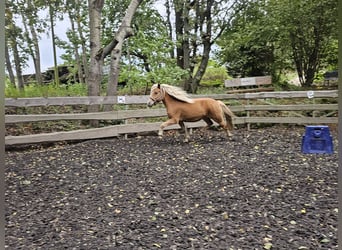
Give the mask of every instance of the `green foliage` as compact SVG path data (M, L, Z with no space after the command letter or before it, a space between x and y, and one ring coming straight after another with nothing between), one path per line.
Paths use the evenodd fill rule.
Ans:
M324 51L324 52L321 64L322 68L325 68L326 71L336 70L338 67L338 39L329 39L326 43L326 48Z
M337 19L337 2L333 0L315 0L311 1L301 0L297 1L277 0L271 0L269 1L249 1L244 4L236 6L236 15L232 21L230 26L218 41L218 43L221 48L217 55L221 62L227 65L228 73L234 76L254 76L271 74L274 81L281 81L280 77L285 71L296 69L302 85L310 85L315 75L320 69L329 67L331 65L337 66L337 39L336 35L337 29L336 23Z
M291 49L293 61L296 67L301 84L307 87L311 85L317 72L319 71L326 56L325 53L329 47L330 41L336 39L337 25L337 2L333 0L316 0L308 1L300 0L302 1L282 2L273 2L273 6L279 15L278 18L280 26L287 37L282 37L285 42L286 40Z
M165 83L173 85L179 85L184 76L184 75L188 73L177 66L171 63L161 67L154 67L151 71L143 73L137 67L127 66L123 66L122 70L120 75L119 82L125 82L128 84L122 89L119 90L120 94L146 94L146 90L154 83Z
M18 89L11 83L9 79L6 79L5 82L5 97L10 97L15 98L20 96L20 93Z
M253 76L272 75L273 80L277 78L281 70L290 66L289 62L284 56L285 51L277 45L279 37L279 29L275 23L271 22L265 14L267 10L265 3L258 1L254 2L252 1L244 7L238 6L237 14L234 19L230 28L229 27L218 42L221 48L217 55L221 62L227 65L228 73L234 77L244 77Z
M58 86L50 84L48 85L43 85L31 84L24 87L24 90L21 91L11 84L6 83L5 92L5 97L9 98L13 98L36 97L47 97L70 96L87 96L87 86L80 84L60 85Z
M308 79L314 72L316 81L322 81L322 73L326 70L332 70L337 68L338 43L337 36L337 2L333 0L303 0L295 1L279 0L259 1L255 0L247 1L237 0L232 5L227 1L213 2L211 26L214 34L221 34L221 28L225 30L216 41L212 36L212 42L219 46L215 60L219 61L224 67L209 64L200 83L203 88L207 86L222 86L224 79L229 78L226 72L233 77L243 76L272 75L273 83L279 83L280 87L288 88L281 75L290 70L298 69L301 75ZM200 48L203 36L196 36L205 30L205 25L195 30L196 15L195 8L200 2L196 3L189 13L189 38L181 34L175 35L175 30L169 30L165 16L161 16L153 5L154 1L143 1L134 15L132 25L134 36L130 37L125 40L120 63L120 82L126 82L127 86L119 91L127 94L136 93L143 93L152 83L157 82L179 85L188 76L188 72L179 68L174 57L176 44L180 45L182 41L174 41L178 37L183 37L191 41L192 46L198 49L190 53L192 59L199 58L204 58ZM25 31L17 22L22 14L36 30L38 35L48 31L47 19L34 15L51 4L39 1L33 3L35 9L28 8L24 2L16 1L7 1L6 10L6 25L7 43L12 54L14 48L12 43L17 41L22 67L28 59L29 49L34 47L32 39L24 39ZM73 65L78 64L75 57L75 47L89 59L89 35L87 2L72 1L64 3L60 2L56 5L55 15L63 11L73 22L75 29L67 32L68 42L56 38L57 46L63 48L65 53L62 57L67 65ZM102 46L108 44L112 39L120 24L130 2L130 0L106 1L102 13ZM24 91L20 92L13 86L6 84L6 96L46 96L69 95L87 95L86 87L81 85L69 85L67 90L64 85L58 88L54 86L41 86L33 85L25 87ZM175 6L184 7L184 1L170 1L172 12ZM190 60L192 64L196 64L198 60ZM102 86L105 91L107 81ZM206 5L198 6L203 9ZM318 51L315 57L314 51Z
M118 88L119 94L145 94L149 86L156 82L173 84L177 84L186 72L178 67L174 58L170 57L170 53L174 43L169 39L169 35L162 17L156 9L151 5L153 1L144 1L134 15L132 26L134 35L126 39L123 44L122 53L120 63L119 83L126 83L124 88ZM113 34L113 30L117 30L124 14L130 1L125 0L121 0L104 6L104 15L102 44L107 44L112 40ZM108 81L103 80L103 89L105 90Z
M212 86L206 86L200 85L196 94L202 95L203 93L203 95L214 94L219 94L226 93L227 89L223 86L214 87Z
M153 71L147 73L146 75L148 82L165 83L173 85L179 85L184 76L188 74L188 72L187 71L180 68L174 64L170 63L171 64L166 65L163 67L159 67L155 68Z
M206 86L211 87L209 86L215 87L219 87L224 85L224 80L232 78L230 77L229 77L225 67L219 66L215 63L216 62L211 61L206 69L206 70L201 80L200 85L202 86Z
M127 40L124 45L122 58L121 62L119 82L126 82L127 86L123 89L120 90L120 93L146 93L146 89L154 83L166 83L176 85L182 80L187 73L186 71L177 66L176 60L170 56L170 51L174 46L173 42L169 39L169 35L162 18L159 13L148 4L139 6L139 10L136 14L133 23L134 35Z

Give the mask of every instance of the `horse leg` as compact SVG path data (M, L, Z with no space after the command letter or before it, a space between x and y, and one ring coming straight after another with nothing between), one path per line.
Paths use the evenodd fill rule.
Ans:
M178 120L172 119L170 119L166 121L161 124L158 132L158 136L161 138L163 136L163 132L164 128L171 125L179 123L176 121Z
M180 125L182 130L184 131L185 135L185 137L184 142L188 142L189 140L189 134L187 128L184 123L183 121L179 121L179 125Z
M228 122L227 122L223 113L223 111L221 117L216 117L218 116L212 117L211 117L214 121L218 123L225 131L227 135L227 137L231 137L232 135L232 134L229 129Z
M203 119L206 123L207 124L206 128L210 128L213 124L212 120L208 117L204 117Z
M221 122L223 123L219 123L220 125L225 131L227 135L227 137L231 137L232 135L232 134L229 129L228 126L227 122L225 121Z
M226 131L228 137L231 137L232 135L232 133L230 131L234 129L233 120L234 115L231 111L222 101L218 101L219 105L221 106L222 112L222 119L223 119L225 123L225 127L223 127Z
M209 118L211 117L205 117L203 118L202 118L205 122L207 124L206 126L202 128L203 133L208 137L210 137L210 133L209 130L212 129L213 121Z

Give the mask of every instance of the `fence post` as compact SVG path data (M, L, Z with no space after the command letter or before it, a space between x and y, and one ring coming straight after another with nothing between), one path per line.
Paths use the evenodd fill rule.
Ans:
M250 124L247 120L247 131L250 131ZM250 116L250 112L248 108L247 113L247 118L251 117ZM250 104L250 99L247 99L247 106L251 105Z
M309 91L307 91L307 95L308 99L312 99L312 104L315 105L315 98L314 98L315 96L315 92L311 90ZM316 110L313 110L312 112L312 116L314 119L315 115Z
M127 104L126 100L126 96L117 96L117 103L119 104L123 104L125 106L125 110L128 110L128 105L130 104ZM126 134L125 133L124 137L127 141L128 137L128 134ZM127 125L129 123L127 118L126 120L125 118L125 125Z
M124 137L126 141L128 138L128 134L125 134ZM125 118L125 125L127 125L129 123L127 118L126 120ZM125 104L125 110L128 110L128 104Z

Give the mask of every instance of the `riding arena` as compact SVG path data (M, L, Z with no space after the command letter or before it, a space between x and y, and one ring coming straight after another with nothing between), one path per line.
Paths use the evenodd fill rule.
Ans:
M337 177L338 167L337 153L327 154L309 154L301 152L304 125L286 124L255 126L249 129L229 123L239 119L231 107L214 100L203 99L197 113L179 107L167 112L169 118L164 117L158 132L141 135L100 138L68 142L55 142L51 144L38 144L28 147L19 146L8 149L5 154L5 167L6 249L209 249L337 249L338 183ZM158 85L150 91L149 107L164 100L152 96L153 90L160 90L156 95L165 98L167 91ZM189 129L184 125L204 118L207 127ZM163 130L172 124L179 124L183 131L180 135L175 129ZM338 146L336 128L331 126L334 148ZM193 105L195 101L189 97L181 102L187 107ZM203 102L210 103L205 109ZM175 97L166 97L175 102Z

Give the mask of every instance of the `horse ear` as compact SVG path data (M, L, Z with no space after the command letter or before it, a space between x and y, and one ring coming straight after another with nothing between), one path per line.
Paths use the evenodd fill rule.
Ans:
M160 83L158 83L157 87L160 89Z

